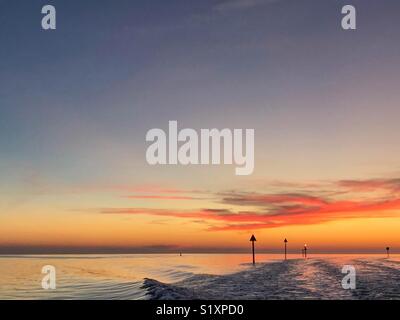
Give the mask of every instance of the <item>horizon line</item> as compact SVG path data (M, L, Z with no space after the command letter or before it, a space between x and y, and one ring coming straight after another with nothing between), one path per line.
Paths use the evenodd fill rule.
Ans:
M0 256L15 255L48 255L91 254L103 254L107 255L120 254L194 254L247 254L251 255L251 250L114 250L74 250L8 250L0 250ZM382 250L369 250L365 251L355 250L311 250L308 254L312 255L327 254L379 254L386 255L387 253L384 247ZM284 251L270 250L256 250L256 254L280 254L284 255ZM292 250L287 252L288 255L301 255L301 250ZM389 254L400 254L400 250L391 250Z

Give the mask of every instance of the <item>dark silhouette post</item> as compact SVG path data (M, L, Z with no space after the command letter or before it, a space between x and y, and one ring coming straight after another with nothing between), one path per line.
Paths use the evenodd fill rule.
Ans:
M387 254L387 258L389 258L389 252L390 248L388 247L386 247Z
M255 265L255 248L254 243L256 240L255 236L253 234L250 239L250 240L252 243L252 251L253 265Z
M284 242L285 250L285 260L287 260L287 242L288 242L286 238L285 238Z
M304 258L307 258L307 246L305 243L304 248Z

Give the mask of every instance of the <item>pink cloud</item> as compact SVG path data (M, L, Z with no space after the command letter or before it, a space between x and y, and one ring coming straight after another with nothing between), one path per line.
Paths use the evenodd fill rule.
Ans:
M195 210L160 209L148 208L110 208L100 210L104 214L126 214L171 217L186 219L194 219L203 221L214 222L209 229L213 231L236 230L249 230L280 227L294 225L309 225L344 219L363 218L381 218L399 216L400 204L400 199L392 193L398 186L400 179L378 179L364 181L350 180L340 181L335 184L340 188L362 190L383 188L388 192L385 198L375 196L367 200L357 198L346 192L346 197L351 199L341 199L318 195L316 191L305 193L288 192L284 193L260 193L230 192L216 195L219 202L227 205L248 207L246 210L236 211L225 209L215 209L211 208ZM133 195L133 199L159 199L192 200L192 196L174 195ZM338 195L340 190L334 190L325 194Z
M194 200L198 199L198 198L187 196L171 196L153 195L131 195L133 196L128 196L125 198L134 199L144 199L163 200Z

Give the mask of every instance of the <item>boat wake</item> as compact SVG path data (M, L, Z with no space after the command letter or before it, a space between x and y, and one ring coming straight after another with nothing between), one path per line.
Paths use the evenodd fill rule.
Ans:
M146 290L149 299L169 300L190 299L233 299L318 299L400 299L400 264L386 259L368 260L359 259L345 262L356 267L356 289L347 290L342 287L342 279L346 275L342 273L343 261L332 259L302 259L258 264L243 271L227 275L195 275L183 280L169 284L146 278L142 288Z

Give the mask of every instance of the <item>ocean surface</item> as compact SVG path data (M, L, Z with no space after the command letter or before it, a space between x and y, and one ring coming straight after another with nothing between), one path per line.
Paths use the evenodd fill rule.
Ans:
M388 258L383 255L310 255L306 260L297 255L288 255L288 261L282 261L282 255L266 254L257 254L257 265L250 264L251 256L247 254L185 254L181 256L173 254L134 254L130 255L36 255L0 256L0 299L400 299L400 255L392 255ZM41 283L44 276L41 272L44 265L53 265L56 269L56 290L43 290ZM344 265L353 265L356 271L356 288L351 290L342 289L342 280L345 275L341 272Z

